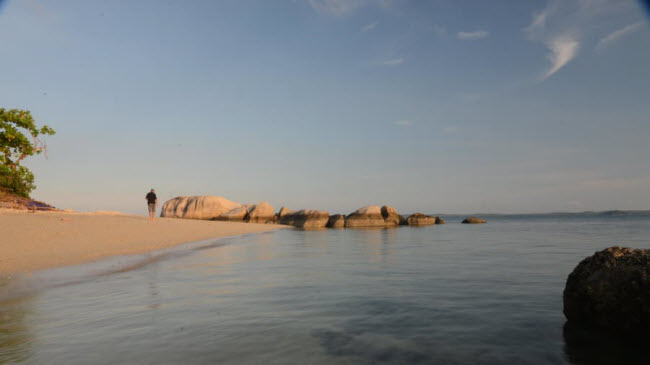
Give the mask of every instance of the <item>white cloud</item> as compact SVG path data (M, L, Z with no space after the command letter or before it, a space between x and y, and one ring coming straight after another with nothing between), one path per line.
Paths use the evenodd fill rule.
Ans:
M617 30L601 38L597 45L597 48L601 48L613 42L622 37L635 31L639 29L644 22L637 22L632 24L631 24Z
M543 79L546 79L558 71L574 58L576 56L579 46L579 42L571 37L561 37L550 40L547 44L547 46L551 52L546 56L551 62L551 68L544 74Z
M367 32L374 29L378 24L380 22L376 21L374 22L369 24L365 26L361 29L363 33L364 32Z
M392 59L382 62L383 65L388 66L396 66L401 64L405 62L405 59L403 58L395 58L397 59Z
M397 126L404 127L410 127L413 125L412 121L403 119L402 120L398 120L393 123Z
M478 31L473 31L469 32L461 31L457 33L457 38L463 40L476 40L486 38L489 34L489 32L484 30L476 30Z
M545 8L534 13L530 24L522 30L530 41L543 44L549 51L547 58L551 63L549 67L541 76L542 81L555 74L578 56L579 50L599 33L614 19L633 18L639 18L633 1L589 0L549 0ZM600 44L606 44L636 29L636 23L621 29L602 38Z

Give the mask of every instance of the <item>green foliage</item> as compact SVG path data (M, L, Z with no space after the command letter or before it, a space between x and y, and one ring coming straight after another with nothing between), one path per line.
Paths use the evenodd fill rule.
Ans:
M38 136L47 135L52 135L56 132L46 125L38 128L30 112L25 110L12 109L8 110L0 107L0 186L8 189L12 192L21 196L28 197L30 192L35 188L33 173L20 164L25 158L31 156L43 153L46 149L45 143L40 140Z

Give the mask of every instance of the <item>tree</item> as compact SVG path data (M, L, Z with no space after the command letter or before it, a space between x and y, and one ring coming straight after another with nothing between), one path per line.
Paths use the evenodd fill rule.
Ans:
M25 158L46 152L48 146L38 138L44 135L54 135L55 131L47 125L38 128L30 112L26 110L0 108L0 186L7 189L17 195L28 197L30 192L35 188L33 172L20 164Z

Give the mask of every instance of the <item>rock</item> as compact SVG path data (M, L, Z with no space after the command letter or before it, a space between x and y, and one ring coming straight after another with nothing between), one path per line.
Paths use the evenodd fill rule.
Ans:
M345 226L349 228L358 227L381 227L385 226L384 219L381 212L381 207L374 205L372 206L368 206L361 208L350 214L346 217Z
M564 307L564 314L570 323L588 327L595 327L605 329L617 334L637 334L645 336L650 325L650 249L633 249L625 247L610 247L582 260L568 277L563 295Z
M246 217L246 221L250 223L273 223L276 219L275 214L274 207L267 202L261 202L256 204L249 209Z
M396 226L400 224L399 214L398 214L396 209L390 206L385 205L381 207L381 213L384 220L386 226Z
M475 217L468 217L462 221L462 223L467 224L479 224L486 223L486 220L484 219L479 218Z
M389 206L380 207L375 205L372 205L361 208L345 217L345 227L353 228L354 227L380 227L397 226L400 221L396 210Z
M218 217L217 216L216 220L225 221L245 221L248 211L247 207L245 206L241 206L222 214Z
M313 229L314 228L326 228L329 218L329 213L325 211L313 210L299 210L301 211L294 212L279 218L278 223L282 224L289 225L299 228Z
M336 215L331 215L328 220L327 227L330 228L344 228L345 226L345 216L342 214L334 214Z
M415 226L432 225L436 224L436 217L431 216L420 213L414 213L407 218L407 224L410 226Z
M407 219L402 215L398 215L399 219L399 225L408 225Z
M165 217L191 219L198 219L211 220L216 218L225 213L243 205L218 196L181 196L169 200L165 202L161 210L161 217Z
M436 224L446 224L446 221L443 219L439 217L435 217L436 219L435 225Z
M282 218L283 217L292 213L293 212L289 209L285 207L281 207L281 208L277 215L278 219Z

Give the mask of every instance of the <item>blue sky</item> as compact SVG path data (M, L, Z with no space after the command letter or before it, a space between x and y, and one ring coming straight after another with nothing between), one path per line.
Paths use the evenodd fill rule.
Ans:
M274 205L346 213L366 204L390 204L404 212L422 211L430 213L575 211L618 209L650 209L650 27L639 3L633 0L453 1L362 0L84 1L9 0L0 7L0 106L30 109L38 120L55 128L58 134L48 139L48 159L34 158L27 164L36 174L38 187L33 196L63 208L144 212L144 193L155 186L162 201L177 195L211 194L242 202L266 200Z

